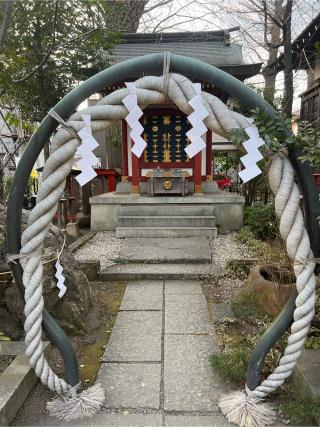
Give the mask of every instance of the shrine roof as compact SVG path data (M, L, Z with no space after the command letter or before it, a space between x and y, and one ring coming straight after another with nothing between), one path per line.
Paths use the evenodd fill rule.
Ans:
M292 61L293 69L297 70L300 69L305 69L314 68L316 59L317 47L316 47L320 40L320 15L319 13L292 43L291 46ZM281 53L277 59L268 66L268 69L278 72L283 70L285 61L283 52Z
M119 44L115 45L113 49L114 57L114 62L117 63L140 56L146 55L152 53L170 51L175 54L190 57L220 68L242 79L250 77L259 73L262 64L246 64L243 57L241 44L230 42L230 31L234 31L239 28L234 28L227 30L196 32L153 33L124 33Z

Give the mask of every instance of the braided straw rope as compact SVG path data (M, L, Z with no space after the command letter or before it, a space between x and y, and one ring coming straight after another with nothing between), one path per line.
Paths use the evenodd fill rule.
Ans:
M294 314L294 321L286 350L274 372L253 391L247 390L247 394L256 400L262 399L281 384L291 373L297 359L301 353L311 319L314 312L315 290L314 262L307 262L304 267L299 260L307 260L312 257L308 235L304 227L303 217L299 207L300 194L294 180L293 170L289 161L285 158L275 157L270 166L270 184L276 196L276 211L280 220L280 232L287 245L288 254L294 261L294 268L297 279L298 296L296 302L297 307ZM65 186L65 181L71 169L79 141L71 136L68 130L62 128L54 136L50 155L43 169L43 180L37 196L37 204L30 214L27 227L22 236L22 254L32 253L41 249ZM25 309L26 353L38 377L51 389L62 395L72 387L53 372L44 357L41 338L41 328L43 304L42 289L42 268L40 256L34 256L29 258L22 258L21 262L24 271L23 282L26 289L25 296L26 305ZM97 105L73 114L67 123L78 132L84 125L81 119L81 113L90 114L92 118L92 131L97 132L112 126L114 121L125 118L128 113L121 101L129 92L126 88L115 91L99 101ZM233 128L245 128L250 125L249 121L241 115L228 109L224 103L212 95L202 91L203 103L210 115L203 121L209 129L225 137ZM187 115L193 111L188 102L195 94L191 81L183 76L172 73L168 79L168 99ZM136 81L138 105L143 109L150 104L158 104L164 102L163 87L163 77L146 76Z

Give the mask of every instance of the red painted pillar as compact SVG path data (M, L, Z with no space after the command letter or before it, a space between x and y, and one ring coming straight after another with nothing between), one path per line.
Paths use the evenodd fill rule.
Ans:
M211 180L212 178L212 131L208 130L206 134L206 172L207 180Z
M115 179L115 174L110 174L108 177L108 188L109 192L114 192L116 190Z
M131 152L132 164L132 191L131 189L132 194L139 194L139 177L140 173L139 166L139 158L135 155L132 153ZM134 144L133 141L131 141L132 145Z
M201 158L202 152L200 152L194 156L194 177L195 193L202 193L202 189L201 185L202 181L201 172Z
M127 131L127 124L125 120L121 120L121 127L122 147L122 166L123 180L127 181L128 177L128 150Z

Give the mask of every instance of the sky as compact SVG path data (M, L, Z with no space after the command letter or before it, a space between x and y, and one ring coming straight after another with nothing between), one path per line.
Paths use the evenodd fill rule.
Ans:
M150 0L147 6L151 11L142 17L138 32L206 31L231 28L240 25L241 30L231 33L231 41L242 44L245 62L252 63L264 62L267 57L267 52L261 45L263 41L263 32L261 23L256 14L245 13L244 4L248 4L251 0L174 0L159 7L151 8L160 2L158 0ZM295 0L292 17L292 39L295 39L320 11L320 0ZM299 110L300 106L299 94L306 90L306 71L300 70L294 73L294 86L295 90L294 97L293 111ZM277 75L276 95L282 95L284 81L283 72ZM261 87L263 83L263 77L260 75L246 81Z

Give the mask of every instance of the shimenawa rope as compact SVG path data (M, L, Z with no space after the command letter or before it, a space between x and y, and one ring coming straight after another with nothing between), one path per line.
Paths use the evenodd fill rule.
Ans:
M301 353L314 312L315 294L315 283L313 255L310 249L310 244L299 205L300 197L298 188L294 181L294 174L289 160L284 156L275 156L271 161L269 177L271 188L275 195L276 212L280 219L280 232L287 245L288 254L294 262L294 270L296 275L298 295L296 301L296 308L287 347L275 371L254 390L250 391L248 387L242 392L222 398L220 402L221 409L230 420L243 426L251 422L251 427L266 425L271 422L273 411L266 405L260 401L284 382L291 373L298 357ZM75 153L80 141L67 129L62 129L55 134L51 148L51 153L43 169L43 181L37 196L37 204L30 214L27 227L22 236L21 254L28 254L34 251L41 250L58 202L63 192L66 178L71 169ZM53 372L44 357L41 339L41 327L43 303L42 290L42 268L40 255L29 258L22 258L21 263L24 269L23 282L26 289L25 323L27 355L38 376L44 384L61 395L70 391L71 386ZM112 125L114 121L125 118L127 111L121 100L129 93L124 87L108 95L93 106L72 115L67 124L76 132L83 127L81 113L90 114L92 119L92 131L97 132L105 129ZM233 128L245 128L250 126L250 121L241 115L228 109L222 101L210 94L202 91L203 103L210 115L203 121L209 129L222 136L226 136ZM188 102L195 94L191 81L185 77L174 73L167 73L169 79L168 86L168 99L187 115L193 111ZM164 103L165 97L162 92L164 81L163 77L147 76L136 81L138 103L142 109L151 104ZM78 415L71 409L75 401L69 401L66 411L59 409L61 417L67 418L72 411L73 416ZM298 262L302 259L310 260L306 266ZM101 388L98 392L102 396ZM79 395L72 398L79 399Z

